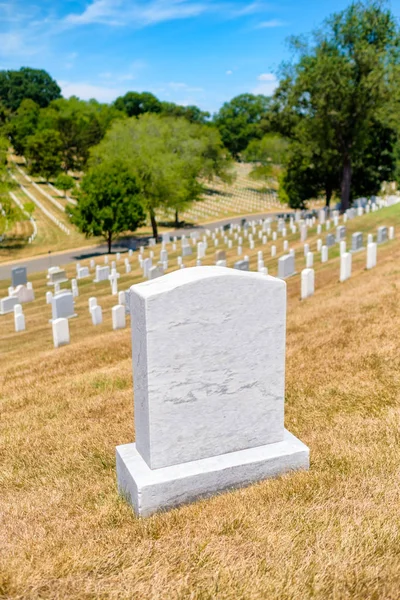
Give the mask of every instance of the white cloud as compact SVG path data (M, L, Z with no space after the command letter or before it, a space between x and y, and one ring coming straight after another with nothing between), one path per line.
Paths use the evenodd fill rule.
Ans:
M272 28L285 26L286 24L285 22L278 19L273 19L271 20L266 21L259 23L256 27L257 29L268 28Z
M129 25L139 28L167 21L197 17L206 13L213 13L222 15L226 18L237 18L265 10L265 6L259 2L239 2L231 0L222 0L216 2L212 0L93 0L81 13L71 13L64 18L64 24L71 26L75 25L100 24L112 26L120 26Z
M231 70L227 70L226 73L226 75L232 75L233 73L233 71Z
M124 93L123 90L114 87L98 86L85 83L62 81L57 81L62 91L63 96L67 98L71 96L76 96L81 99L88 100L94 98L101 102L111 102Z
M270 73L264 73L266 74L261 74L256 78L260 81L266 81L270 82L272 81L276 81L276 77L274 74Z
M118 26L129 24L141 27L166 21L176 19L181 19L198 16L207 10L209 4L200 2L189 2L186 0L153 0L146 2L136 0L128 2L125 0L95 0L80 14L71 14L66 17L65 21L70 24L81 25L95 23Z
M275 75L269 73L259 75L257 79L262 82L256 86L252 91L252 93L257 95L260 94L267 96L271 96L278 85L278 81Z

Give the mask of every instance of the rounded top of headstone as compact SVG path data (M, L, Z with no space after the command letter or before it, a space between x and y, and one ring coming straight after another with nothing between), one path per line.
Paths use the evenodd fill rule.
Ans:
M262 285L266 286L285 287L286 283L280 279L271 276L256 272L246 271L217 266L200 266L177 270L156 279L147 281L131 286L130 290L142 297L147 298L170 291L179 287L199 282L203 280L214 278L230 278L256 280Z

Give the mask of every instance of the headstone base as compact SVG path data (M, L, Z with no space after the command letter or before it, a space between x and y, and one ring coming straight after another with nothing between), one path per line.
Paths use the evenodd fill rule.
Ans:
M147 516L162 509L167 509L202 498L208 497L222 491L245 486L257 481L277 476L290 471L309 468L309 448L285 429L284 441L279 442L199 460L157 469L151 470L138 452L134 443L118 446L116 450L116 466L119 491L133 507L138 516Z

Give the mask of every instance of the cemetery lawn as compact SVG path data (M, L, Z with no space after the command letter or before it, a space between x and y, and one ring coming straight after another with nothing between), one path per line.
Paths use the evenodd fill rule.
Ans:
M4 241L0 243L0 264L13 261L39 256L43 254L58 252L105 243L104 238L87 238L70 223L64 210L69 202L39 178L30 178L37 184L37 188L23 176L27 174L24 162L20 157L12 156L12 171L17 181L43 205L45 209L64 223L70 230L69 236L36 206L32 215L36 222L38 235L30 245L27 240L33 231L32 226L22 213L11 229L7 231L7 235ZM192 207L180 215L180 220L193 225L203 225L225 219L237 217L241 215L260 214L290 210L276 201L270 191L265 190L265 185L250 178L251 165L238 162L235 166L237 178L232 184L224 184L218 181L208 185L202 201L194 203ZM167 217L164 211L158 211L159 234L174 229L174 210ZM120 238L136 236L141 237L151 237L153 233L149 222L132 234L123 234ZM22 204L31 202L30 198L17 186L13 191ZM63 210L56 207L40 190L54 199ZM322 203L312 202L312 206L318 206ZM0 215L0 234L3 229ZM22 168L22 173L16 167Z
M107 284L95 286L90 279L78 281L80 294L75 305L78 318L70 320L71 344L55 351L52 343L49 307L44 304L45 274L31 276L37 300L24 306L28 330L15 335L12 315L0 316L0 487L0 599L102 599L247 600L316 598L394 600L399 597L400 581L400 205L348 222L348 241L352 231L375 231L379 224L395 225L398 238L378 247L378 267L365 271L365 251L353 255L353 275L340 285L338 250L330 250L330 261L322 265L315 252L316 295L301 303L299 274L288 280L286 427L310 448L311 471L291 474L140 520L116 492L115 446L133 441L132 383L130 329L111 331L111 307L116 303ZM104 324L93 328L86 305L93 294L103 308ZM136 254L132 274L120 276L119 290L139 280ZM299 272L305 263L297 244L296 267ZM253 271L259 246L248 253ZM215 248L211 248L203 264L212 264ZM8 282L0 282L0 294L5 296ZM236 259L234 250L227 252L229 265ZM274 275L276 260L265 263ZM308 237L314 251L316 236ZM70 264L68 274L74 276L75 266Z

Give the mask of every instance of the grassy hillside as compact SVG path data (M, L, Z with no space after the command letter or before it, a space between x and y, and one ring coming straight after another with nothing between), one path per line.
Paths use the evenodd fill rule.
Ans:
M13 156L12 170L16 183L22 184L25 189L37 199L44 208L71 230L68 236L45 214L36 206L33 214L38 228L38 235L32 244L26 243L33 230L25 217L14 224L12 231L7 231L7 237L0 245L0 263L45 254L50 250L54 252L94 245L105 241L101 238L85 238L74 226L70 224L64 211L67 204L66 199L46 183L39 178L26 178L23 159ZM269 191L264 190L264 185L249 178L250 165L237 163L236 168L237 178L230 186L217 180L207 185L207 190L202 200L196 203L188 210L179 215L180 220L193 225L202 224L240 215L274 212L284 209ZM166 213L160 210L157 215L160 225L160 233L171 229L174 225L174 212ZM22 203L31 202L25 191L17 187L14 192ZM149 223L135 233L140 236L152 236L151 228ZM0 216L0 234L4 232Z
M395 206L348 222L348 232L374 230L378 224L396 225L399 238L378 247L378 267L366 272L364 251L353 256L353 278L339 284L339 258L331 252L329 263L321 265L315 253L316 293L312 298L299 302L300 280L298 275L288 280L286 427L311 448L311 471L283 476L139 521L116 492L114 446L133 441L133 417L130 330L111 331L111 308L116 302L109 285L80 281L76 308L79 318L70 320L71 344L57 350L52 347L49 307L44 304L45 274L32 276L37 299L24 307L28 331L15 335L12 315L0 317L1 494L0 499L0 599L100 598L261 600L267 598L398 599L400 531L399 439L400 423L400 359L397 345L400 338L400 206ZM94 294L103 308L104 325L92 327L88 311L88 297ZM118 281L120 290L140 279L138 268ZM257 250L262 249L266 258L270 247L258 245L248 253L254 270ZM305 265L299 249L295 260L298 272ZM212 264L215 248L210 248L204 264ZM274 275L276 259L265 262ZM307 240L315 252L316 234ZM227 256L230 265L236 258L234 249ZM1 281L0 291L3 296L8 283ZM279 255L283 238L277 242Z

